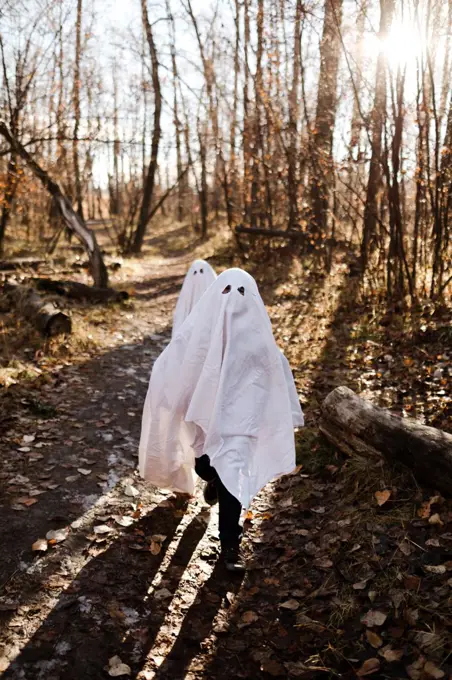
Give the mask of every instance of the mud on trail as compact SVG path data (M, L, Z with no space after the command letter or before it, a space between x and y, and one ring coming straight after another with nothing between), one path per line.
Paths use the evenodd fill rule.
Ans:
M114 677L177 679L364 677L421 679L451 677L452 504L430 490L420 488L406 471L390 469L387 464L345 459L317 436L316 422L320 403L329 390L343 383L400 412L405 410L447 429L449 403L442 369L447 351L443 318L412 318L406 332L396 318L389 323L360 301L345 260L336 262L330 276L319 275L312 262L254 268L279 342L292 362L308 425L297 437L300 469L261 492L246 518L246 548L251 568L243 578L226 574L217 558L216 512L204 505L199 493L189 502L143 484L135 471L141 412L152 363L169 341L174 303L189 261L202 255L221 269L235 262L218 243L188 244L174 232L153 240L143 261L126 260L111 284L133 290L131 301L105 309L74 308L72 316L87 336L78 340L76 350L33 346L35 373L22 377L3 394L1 455L0 672L10 680L78 680ZM31 550L39 538L44 552ZM416 347L409 339L419 333ZM425 332L430 342L421 344Z

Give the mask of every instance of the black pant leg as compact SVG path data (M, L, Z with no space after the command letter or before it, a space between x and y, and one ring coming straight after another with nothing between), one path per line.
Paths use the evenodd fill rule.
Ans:
M211 466L209 457L204 455L195 459L195 470L199 477L207 482L216 481L219 505L219 533L222 546L235 546L239 543L242 529L239 523L241 511L241 504L226 488L219 477L215 469Z
M241 503L229 492L221 481L217 476L217 487L219 502L219 534L222 547L235 547L239 545L242 529L239 523L241 511Z

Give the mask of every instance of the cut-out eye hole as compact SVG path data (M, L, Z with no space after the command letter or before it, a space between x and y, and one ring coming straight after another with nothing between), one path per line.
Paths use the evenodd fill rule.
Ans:
M230 292L231 290L231 285L227 285L222 292L222 294L226 294Z
M203 272L203 268L201 268L200 271L201 275Z
M245 288L242 286L238 288L238 292L243 296L245 295Z
M195 270L194 273L195 276L197 274L197 270Z

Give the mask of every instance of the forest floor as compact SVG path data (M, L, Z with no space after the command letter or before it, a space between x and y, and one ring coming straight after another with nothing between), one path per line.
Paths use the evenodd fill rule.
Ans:
M317 423L321 402L330 390L342 383L394 411L450 431L450 367L452 340L448 311L424 306L415 313L380 309L375 295L371 304L362 300L357 280L349 275L346 252L338 256L329 275L319 272L313 261L292 259L286 252L266 262L241 264L257 277L278 341L291 362L306 416L306 426L297 434L298 470L267 488L256 499L245 520L245 544L251 568L243 578L227 574L217 560L216 511L205 506L199 494L189 502L143 484L136 471L141 412L152 363L170 340L172 310L189 261L203 255L219 270L238 263L222 234L201 245L180 226L153 235L142 259L124 259L112 276L112 286L129 290L131 300L108 306L67 303L73 318L74 336L44 341L6 309L0 310L0 529L2 552L0 563L0 672L6 680L86 680L114 677L143 679L320 678L452 678L452 502L418 485L407 471L390 468L386 463L345 458L318 436ZM67 276L59 266L45 265L38 275Z

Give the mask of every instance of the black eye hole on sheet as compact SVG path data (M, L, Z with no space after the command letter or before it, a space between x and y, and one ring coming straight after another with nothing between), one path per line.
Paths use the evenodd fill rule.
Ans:
M222 294L226 294L230 292L231 290L231 285L227 285L222 292Z
M202 268L199 270L202 275L203 272L203 268Z
M195 276L197 274L197 270L195 270L194 273Z
M243 296L245 295L245 288L242 286L237 289L239 293Z

